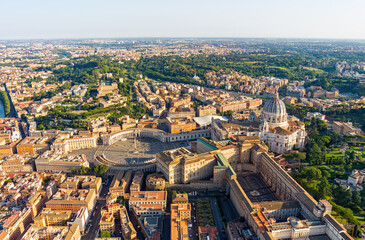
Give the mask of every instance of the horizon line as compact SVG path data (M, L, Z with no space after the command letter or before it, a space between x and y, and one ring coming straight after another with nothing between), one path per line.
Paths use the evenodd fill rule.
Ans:
M161 37L150 37L144 36L146 37L79 37L71 38L73 37L59 38L58 37L52 38L10 38L0 39L0 41L39 41L72 40L102 40L106 39L111 40L121 40L126 39L131 40L136 39L140 40L141 39L152 39L156 40L161 39L184 39L188 40L205 39L220 40L218 39L225 40L239 39L256 40L314 40L347 41L364 41L365 43L365 38L327 38L305 37Z

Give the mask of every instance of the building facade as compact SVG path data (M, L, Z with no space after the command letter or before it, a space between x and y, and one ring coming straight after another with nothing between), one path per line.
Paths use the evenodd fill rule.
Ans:
M212 140L224 140L239 136L258 136L269 145L270 150L280 154L293 149L294 148L298 148L303 149L305 145L306 132L304 123L297 120L288 120L288 116L286 112L286 107L283 101L279 99L277 92L274 97L266 102L261 113L260 119L253 111L250 115L248 120L243 123L238 124L236 123L223 123L218 120L214 120L212 124Z
M274 98L268 100L265 104L261 115L260 132L260 139L268 143L271 151L278 153L282 153L292 149L296 147L297 148L303 149L305 144L305 139L306 135L305 126L303 122L297 121L288 121L288 116L286 112L286 107L283 101L280 100L277 93L276 93Z

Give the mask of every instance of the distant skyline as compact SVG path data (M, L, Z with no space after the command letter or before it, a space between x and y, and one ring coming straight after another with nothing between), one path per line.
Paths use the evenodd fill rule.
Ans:
M136 37L199 38L284 38L365 39L365 32L363 28L365 21L365 0L309 0L305 1L295 0L258 0L254 1L240 0L228 0L224 1L210 0L195 0L173 1L157 0L153 1L141 0L137 1L115 0L98 1L94 0L0 0L0 36L0 40L23 39L57 39L94 38L132 38Z

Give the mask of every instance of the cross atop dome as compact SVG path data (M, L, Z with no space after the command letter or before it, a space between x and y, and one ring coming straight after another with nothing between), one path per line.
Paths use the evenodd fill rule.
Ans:
M277 99L279 99L279 94L277 89L274 94L274 98Z

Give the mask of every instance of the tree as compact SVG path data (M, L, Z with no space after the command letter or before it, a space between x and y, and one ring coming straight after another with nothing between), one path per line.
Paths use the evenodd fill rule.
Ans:
M352 164L350 163L346 165L346 169L347 171L351 171L352 169Z
M99 165L94 166L92 170L95 175L98 176L104 176L106 174L108 170L108 166L103 164L99 164Z
M330 178L331 175L330 174L327 170L323 170L322 172L322 176L327 179Z
M223 115L229 118L231 118L234 112L231 110L224 112L224 114Z
M356 160L356 155L355 151L351 151L349 155L349 158L351 162L355 162Z
M5 115L8 115L9 114L11 109L10 105L10 101L6 92L1 90L0 91L0 100L3 104L4 107Z
M100 237L103 238L110 238L111 237L111 233L108 231L103 231L100 233Z
M322 178L322 174L320 170L314 167L305 167L307 168L303 168L300 172L300 177L305 179L312 180L320 180Z
M21 120L26 122L27 120L27 116L25 114L21 114Z
M356 205L360 205L361 203L361 197L359 192L355 191L354 191L352 195L352 202Z
M81 166L78 171L80 175L81 174L82 175L87 174L90 170L90 168L82 166Z
M323 154L322 150L318 145L318 144L314 142L312 143L311 143L307 150L307 159L311 164L315 164L317 165L321 164L321 163L323 159Z
M324 146L329 146L329 144L331 141L331 137L327 135L325 137L324 135L321 139L321 141L326 145Z
M328 195L330 186L328 181L327 178L323 177L317 188L319 190L318 193L318 198L323 199L325 199Z
M301 153L294 153L293 156L294 158L300 160L301 161L305 160L306 156L305 154Z

